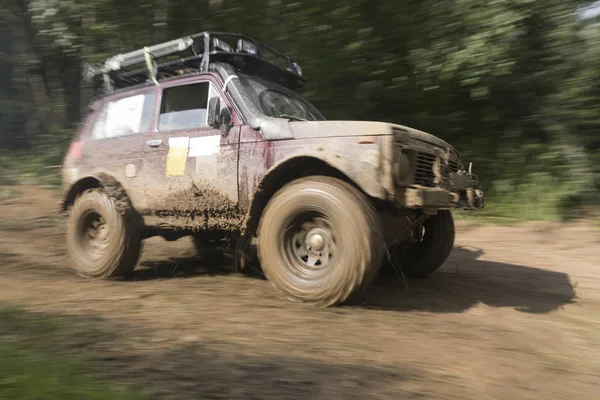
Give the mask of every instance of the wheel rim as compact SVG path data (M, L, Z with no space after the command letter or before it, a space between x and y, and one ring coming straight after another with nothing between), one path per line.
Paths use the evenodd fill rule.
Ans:
M326 273L330 269L336 250L336 237L330 223L328 218L324 215L319 213L304 213L295 217L289 224L285 234L283 243L284 247L284 253L289 262L290 268L295 275L305 279L314 279Z
M81 217L78 232L78 242L81 248L88 256L92 260L98 260L105 252L108 245L108 241L110 230L108 225L104 217L95 211L90 211Z

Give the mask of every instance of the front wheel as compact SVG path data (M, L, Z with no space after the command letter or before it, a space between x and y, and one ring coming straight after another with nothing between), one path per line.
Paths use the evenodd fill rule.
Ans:
M451 212L446 210L440 210L436 215L429 217L417 231L417 241L407 248L397 247L392 249L391 256L400 266L407 277L414 278L425 278L439 268L448 258L453 248L455 237L455 228L453 218Z
M127 213L123 214L116 209L113 201L102 189L90 189L78 196L70 210L67 222L67 249L72 268L82 277L91 278L107 278L122 277L130 274L135 267L140 256L142 242L140 234L132 218Z
M330 177L314 176L297 180L285 186L270 201L261 218L258 235L258 253L263 271L274 287L290 300L326 306L342 303L372 282L378 274L382 258L382 230L377 213L362 193L347 183Z

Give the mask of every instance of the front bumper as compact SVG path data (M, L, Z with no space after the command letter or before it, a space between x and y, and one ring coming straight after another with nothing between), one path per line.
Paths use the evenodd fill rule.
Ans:
M471 210L484 208L484 197L483 193L480 189L468 188L457 190L449 190L438 187L424 187L414 186L403 189L396 194L396 200L401 206L406 208L443 209L462 209Z
M471 166L466 171L457 152L451 145L440 140L434 141L430 136L416 135L412 130L402 129L395 129L394 134L390 148L392 164L391 171L393 178L394 194L395 202L404 208L437 210L442 209L459 209L472 210L484 208L484 195L477 177L471 173Z

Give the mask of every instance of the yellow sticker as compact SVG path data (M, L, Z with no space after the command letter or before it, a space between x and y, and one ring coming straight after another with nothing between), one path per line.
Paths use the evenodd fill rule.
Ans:
M169 151L167 156L166 175L169 176L180 176L184 175L189 144L189 137L169 138Z

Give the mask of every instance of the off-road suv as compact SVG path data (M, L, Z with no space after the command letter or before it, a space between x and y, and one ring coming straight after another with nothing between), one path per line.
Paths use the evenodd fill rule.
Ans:
M329 305L343 302L376 279L382 266L394 265L410 277L424 277L438 268L448 257L454 244L454 225L450 210L483 208L483 194L475 177L464 169L457 151L443 140L412 128L384 123L353 121L326 121L322 114L298 93L305 83L300 66L290 58L243 35L205 32L109 58L100 66L87 66L88 77L102 93L95 98L64 160L64 198L61 209L67 216L67 246L73 269L87 278L111 278L129 275L136 266L144 239L158 235L173 241L190 234L198 247L225 242L235 247L236 268L244 268L250 242L255 240L261 269L272 284L289 300Z

